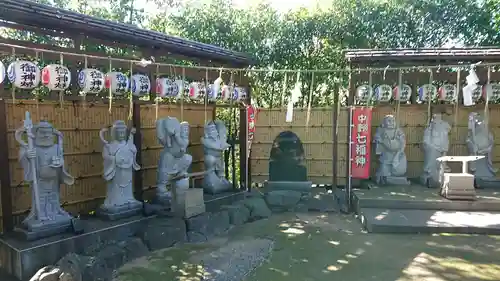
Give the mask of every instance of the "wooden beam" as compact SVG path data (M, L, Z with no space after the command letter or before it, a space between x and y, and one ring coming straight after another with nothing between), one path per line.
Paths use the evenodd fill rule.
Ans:
M4 99L0 99L0 116L3 118L0 121L0 166L2 167L2 171L0 174L0 186L1 190L0 192L1 196L2 220L3 229L4 233L12 231L14 227L12 197L11 190L12 192L11 184L9 158L9 152L7 134L8 130L7 123L7 106Z
M133 102L132 125L136 131L134 135L134 143L137 149L136 159L137 163L141 166L143 162L142 159L142 142L141 127L140 104L135 101ZM134 188L135 198L141 201L143 200L143 175L142 168L134 172Z

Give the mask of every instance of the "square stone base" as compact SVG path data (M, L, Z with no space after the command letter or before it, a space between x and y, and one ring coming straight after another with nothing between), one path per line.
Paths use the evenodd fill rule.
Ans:
M15 228L15 233L19 235L23 240L30 241L37 240L43 238L52 236L72 231L71 219L70 221L60 223L56 223L37 228L29 229L21 227Z
M97 213L99 217L100 217L107 220L112 220L112 221L130 217L142 214L143 210L143 204L139 204L134 206L128 205L123 205L125 206L115 208L111 210L109 209L104 209L100 208Z

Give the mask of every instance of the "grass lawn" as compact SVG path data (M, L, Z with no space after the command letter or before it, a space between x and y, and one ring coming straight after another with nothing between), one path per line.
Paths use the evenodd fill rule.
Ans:
M350 281L365 281L369 280L386 281L437 281L460 280L467 281L500 280L500 237L490 236L464 235L369 234L362 231L359 223L353 217L334 214L290 214L276 215L269 219L255 222L235 229L226 237L216 239L210 243L195 245L188 245L157 252L148 257L132 262L121 269L118 277L120 281L173 280L192 281L201 280L204 266L188 262L191 257L224 245L229 241L259 237L271 238L275 240L275 247L269 261L254 271L245 281L277 281L302 280L329 281L333 280Z

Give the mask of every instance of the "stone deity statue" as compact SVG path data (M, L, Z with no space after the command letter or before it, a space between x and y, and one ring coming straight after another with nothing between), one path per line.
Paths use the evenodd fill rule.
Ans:
M230 146L227 142L227 131L225 126L222 121L216 120L218 121L210 121L205 125L204 132L204 137L200 140L204 147L204 152L205 156L204 161L206 174L203 183L204 189L207 193L214 194L230 190L232 187L231 183L225 178L224 169L223 151L229 148Z
M128 128L124 121L119 120L114 122L110 132L111 138L109 142L104 138L104 133L109 129L103 128L100 132L100 138L103 144L103 150L102 154L104 161L104 172L103 176L107 183L107 191L106 198L102 206L100 207L99 214L111 220L132 216L142 212L142 203L134 198L133 189L133 173L141 168L136 161L137 148L133 142L133 135L135 132L135 128L131 128L129 137L127 134Z
M494 174L498 171L493 167L492 160L492 151L494 143L493 137L482 117L477 113L471 113L469 116L467 143L470 156L485 156L484 158L474 161L469 162L469 168L471 173L475 175L476 186L483 187L496 186L498 182Z
M376 180L377 184L396 185L409 185L410 183L405 176L407 168L407 161L405 153L405 133L397 126L395 118L391 115L388 115L383 118L382 125L377 130L374 139L376 155L379 155L379 166L376 173Z
M449 123L442 119L442 114L434 114L429 125L424 132L423 146L424 156L424 162L423 173L420 178L422 184L429 187L438 187L439 183L440 163L436 159L442 156L445 156L449 148L449 133L451 128ZM445 167L445 172L450 170L446 165Z
M179 122L175 117L166 117L157 121L156 126L157 138L160 144L164 147L160 155L157 174L157 200L162 203L170 203L172 196L171 191L166 188L186 189L189 188L189 184L188 171L192 162L192 156L187 153L187 148L189 144L189 123L185 122ZM181 177L182 179L172 182L172 177Z
M22 223L23 230L34 238L26 238L29 239L35 239L64 232L70 229L71 225L72 216L61 208L60 199L60 185L63 183L67 185L74 185L74 178L64 169L63 144L63 135L49 123L45 121L41 121L38 125L33 126L28 112L26 112L26 119L23 127L16 130L15 137L20 144L19 160L24 170L24 180L30 183L32 190L32 206L29 214ZM28 142L23 141L23 135L26 131ZM57 136L57 143L54 141Z

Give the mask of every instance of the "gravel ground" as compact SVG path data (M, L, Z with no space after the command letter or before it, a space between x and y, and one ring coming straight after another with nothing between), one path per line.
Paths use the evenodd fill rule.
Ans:
M212 281L227 281L242 280L257 267L267 260L274 247L274 241L267 239L247 239L249 240L244 240L232 242L223 247L208 253L192 258L192 262L199 264L203 264L205 273L203 280Z

